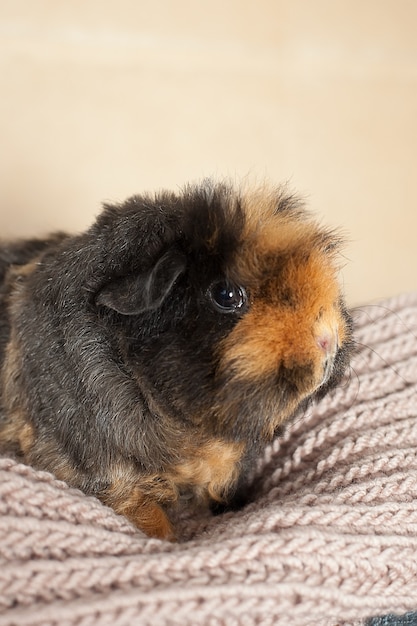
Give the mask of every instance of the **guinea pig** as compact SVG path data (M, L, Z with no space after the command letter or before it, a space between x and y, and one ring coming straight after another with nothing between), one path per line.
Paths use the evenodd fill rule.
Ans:
M245 481L263 447L274 438L284 423L340 383L348 365L353 344L352 323L338 281L340 237L332 231L321 227L307 214L298 199L282 188L246 190L227 183L204 182L175 193L165 191L152 195L136 195L120 205L106 205L91 228L81 235L57 234L45 239L5 243L0 249L0 451L13 453L30 465L47 471L123 514L149 536L173 540L175 533L167 511L184 497L203 502L230 502L243 496Z

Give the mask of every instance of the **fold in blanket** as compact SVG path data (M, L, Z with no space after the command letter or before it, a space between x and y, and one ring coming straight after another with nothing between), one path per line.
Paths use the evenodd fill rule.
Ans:
M204 512L183 511L178 522L182 537L177 544L149 539L101 503L67 487L47 473L37 472L10 459L0 459L0 626L114 626L283 625L299 626L363 624L372 616L406 613L417 609L417 294L410 294L355 311L357 348L349 378L331 395L294 422L260 457L252 483L253 501L242 510L213 517ZM391 624L397 622L375 621L370 624Z

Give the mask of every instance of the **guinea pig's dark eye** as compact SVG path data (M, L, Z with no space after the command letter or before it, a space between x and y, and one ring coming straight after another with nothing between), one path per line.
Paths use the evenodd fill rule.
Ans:
M211 286L209 290L209 295L213 304L217 310L223 313L232 313L241 309L247 304L247 295L244 288L228 281L218 281Z

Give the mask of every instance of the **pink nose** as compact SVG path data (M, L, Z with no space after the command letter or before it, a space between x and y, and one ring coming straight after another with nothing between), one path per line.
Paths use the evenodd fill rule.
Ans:
M335 333L328 332L324 332L318 336L316 340L318 346L326 355L334 353L336 348L337 339Z

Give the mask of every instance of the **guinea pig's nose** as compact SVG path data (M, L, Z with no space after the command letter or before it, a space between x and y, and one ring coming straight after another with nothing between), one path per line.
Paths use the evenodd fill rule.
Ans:
M336 352L338 340L336 331L328 330L321 332L316 338L316 342L318 346L322 351L326 357L333 356Z
M317 345L322 353L323 358L322 359L323 370L321 384L323 384L330 378L338 345L338 334L336 330L330 329L320 331L316 338Z

